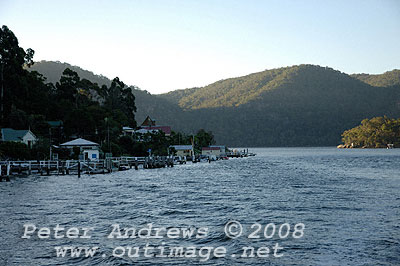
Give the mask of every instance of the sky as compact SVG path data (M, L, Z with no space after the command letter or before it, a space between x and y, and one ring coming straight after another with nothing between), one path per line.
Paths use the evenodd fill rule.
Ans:
M46 60L66 62L111 78L118 77L126 84L135 85L154 94L164 93L173 90L204 86L219 80L244 75L269 69L301 64L313 64L330 67L349 74L356 73L377 74L400 68L400 1L396 0L332 0L321 1L303 0L165 0L114 0L110 1L94 0L70 0L66 1L50 0L0 0L0 24L8 26L18 38L21 47L35 49L35 61Z

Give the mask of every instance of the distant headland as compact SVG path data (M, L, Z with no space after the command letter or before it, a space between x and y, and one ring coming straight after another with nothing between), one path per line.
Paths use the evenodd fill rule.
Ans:
M383 117L375 117L371 119L366 119L362 120L361 125L351 129L345 131L342 135L344 144L337 146L339 148L389 148L400 147L400 119L393 119L385 116Z

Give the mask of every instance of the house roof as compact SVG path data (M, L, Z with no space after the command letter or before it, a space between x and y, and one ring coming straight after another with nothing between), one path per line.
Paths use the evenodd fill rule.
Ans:
M171 127L169 126L141 126L142 129L151 130L159 130L163 131L166 135L170 135L171 133Z
M148 115L141 125L142 126L147 126L152 125L150 126L155 126L155 122L157 122L153 119L151 119Z
M16 130L9 128L4 128L2 129L1 130L2 136L2 140L5 141L22 141L23 137L30 132L36 139L36 136L29 130Z
M61 144L59 145L61 146L99 146L99 144L93 142L80 138L74 140Z
M63 122L60 120L56 121L46 121L48 125L49 124L51 127L59 127L63 125Z
M173 145L169 147L172 147L176 150L192 150L192 145Z

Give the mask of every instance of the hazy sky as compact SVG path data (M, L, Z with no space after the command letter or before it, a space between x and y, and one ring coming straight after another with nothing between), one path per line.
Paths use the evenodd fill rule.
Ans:
M273 68L306 63L328 66L347 73L380 73L400 67L400 0L358 1L306 1L294 0L290 1L220 0L173 1L135 0L92 1L84 0L75 1L39 0L34 1L0 0L0 23L9 27L17 36L22 47L35 49L35 60L56 60L69 63L111 78L117 76L127 84L138 86L153 93L160 93L172 90L206 85L221 79L238 76Z

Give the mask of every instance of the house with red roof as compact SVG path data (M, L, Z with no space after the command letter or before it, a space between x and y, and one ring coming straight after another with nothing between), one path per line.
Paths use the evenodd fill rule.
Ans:
M171 128L170 126L156 125L156 121L150 118L150 116L147 116L146 118L140 126L136 129L131 128L127 127L123 127L123 134L126 135L142 134L143 135L147 133L154 133L158 131L164 132L165 136L170 136L171 134Z

